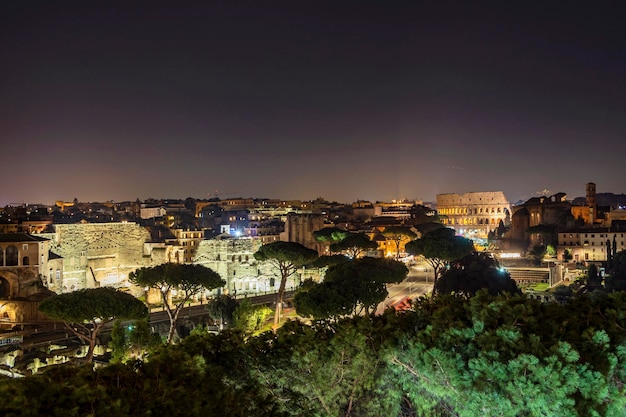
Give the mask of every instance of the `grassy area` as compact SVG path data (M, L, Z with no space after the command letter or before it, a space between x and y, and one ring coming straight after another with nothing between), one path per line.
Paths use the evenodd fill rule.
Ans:
M547 283L537 283L535 284L529 284L521 285L520 288L524 291L534 291L539 292L548 291L549 289L549 284Z
M549 284L547 283L540 283L532 285L532 289L536 291L547 291L549 288Z
M296 319L298 316L294 307L289 307L284 309L283 308L281 320L279 326L281 326L289 320ZM271 314L260 329L254 332L255 335L257 335L267 331L272 331L274 322L274 314Z

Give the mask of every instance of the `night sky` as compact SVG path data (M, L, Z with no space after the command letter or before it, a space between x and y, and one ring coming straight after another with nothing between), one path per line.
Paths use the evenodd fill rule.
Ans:
M596 182L598 192L626 193L626 30L619 2L473 2L363 1L230 1L213 2L101 1L3 1L0 7L0 203L52 203L56 200L98 201L198 197L258 197L307 200L319 197L341 202L406 198L433 201L438 193L502 190L511 202L545 193L567 192L569 200L585 194L585 183Z

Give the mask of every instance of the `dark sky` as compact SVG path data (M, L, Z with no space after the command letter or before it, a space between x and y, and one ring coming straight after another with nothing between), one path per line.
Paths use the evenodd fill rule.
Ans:
M210 195L294 199L324 198L341 202L410 198L434 201L436 193L503 190L511 202L543 192L566 192L569 199L584 195L586 182L596 182L598 192L626 193L626 32L620 2L491 2L345 1L227 1L216 2L98 1L4 1L0 6L0 204L65 200L94 201L197 197Z

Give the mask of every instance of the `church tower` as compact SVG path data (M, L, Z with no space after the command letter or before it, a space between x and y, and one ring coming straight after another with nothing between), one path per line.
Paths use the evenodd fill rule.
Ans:
M597 205L596 202L596 184L591 182L586 184L586 196L587 204L589 211L589 221L592 226L595 221Z

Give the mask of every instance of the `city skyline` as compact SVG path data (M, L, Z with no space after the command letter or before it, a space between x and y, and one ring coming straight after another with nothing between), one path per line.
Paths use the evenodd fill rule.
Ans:
M362 2L186 2L176 7L159 2L97 3L63 1L38 4L10 3L0 5L2 67L0 133L2 148L0 206L24 202L50 204L57 200L99 201L171 198L248 197L311 200L320 197L333 201L412 199L434 202L436 194L502 190L511 203L538 195L565 192L570 200L585 195L585 183L596 182L598 192L625 193L626 103L624 32L616 2L601 2L591 7L527 2L522 5L451 2L433 4Z

